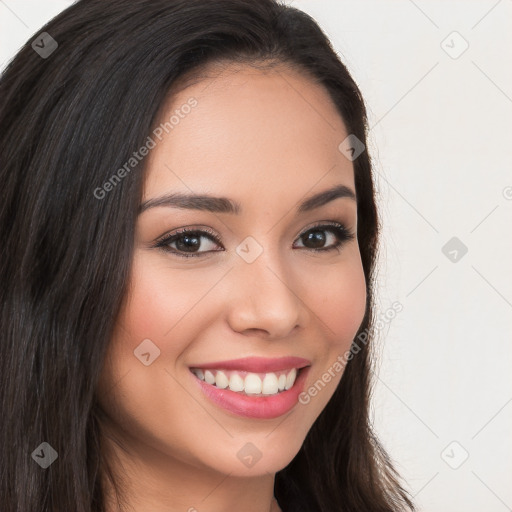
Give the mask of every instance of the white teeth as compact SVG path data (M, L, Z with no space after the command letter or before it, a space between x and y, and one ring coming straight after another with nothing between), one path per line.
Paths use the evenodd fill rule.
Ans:
M223 389L224 389L229 386L229 381L225 373L221 371L218 371L216 375L215 382L217 387Z
M249 373L245 378L244 385L244 389L247 394L260 394L262 391L262 383L261 379L257 374Z
M202 370L195 367L192 371L199 379L204 381L208 384L213 385L221 389L229 388L231 391L244 393L248 395L274 395L285 390L289 390L294 384L297 376L297 369L293 368L288 373L282 372L260 373L262 374L244 372L220 370Z
M236 392L240 392L244 390L244 379L237 373L233 373L230 378L229 383L229 389Z
M278 390L281 391L285 389L286 381L286 376L287 375L283 374L279 376L278 383Z
M207 370L206 370L204 374L204 378L206 383L210 384L214 384L215 382L215 377L213 373L211 371Z
M296 369L293 369L287 374L286 379L286 383L285 388L286 390L290 389L293 385L294 384L297 372Z
M262 385L262 393L265 395L270 395L278 393L278 381L277 377L274 373L270 373L265 375Z

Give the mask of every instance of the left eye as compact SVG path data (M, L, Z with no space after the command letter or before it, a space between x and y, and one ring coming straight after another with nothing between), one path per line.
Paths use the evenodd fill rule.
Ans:
M219 250L196 251L201 245L201 239L206 238L215 245L221 243L219 237L214 233L209 231L182 229L177 232L165 237L159 241L155 246L165 251L181 257L198 257L211 252L219 252ZM297 238L303 242L314 246L305 248L315 252L325 252L337 249L346 242L355 238L355 235L348 230L343 224L337 223L333 224L325 224L311 227ZM333 244L326 247L322 247L329 239L322 233L329 232L334 235L335 240ZM171 247L171 244L176 244L176 247Z

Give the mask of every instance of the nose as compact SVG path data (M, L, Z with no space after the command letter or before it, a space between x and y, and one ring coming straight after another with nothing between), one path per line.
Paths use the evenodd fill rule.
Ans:
M236 262L236 266L230 274L230 304L228 310L228 322L234 331L253 336L256 334L265 338L276 339L284 339L290 336L294 329L305 327L309 314L299 290L292 272L279 263L278 258L264 251L256 260L249 264L242 260Z

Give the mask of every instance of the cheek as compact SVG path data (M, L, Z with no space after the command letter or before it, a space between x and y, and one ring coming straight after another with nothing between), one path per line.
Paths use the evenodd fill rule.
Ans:
M194 278L186 270L180 271L139 256L135 253L128 293L119 316L99 385L99 400L110 419L132 435L132 439L138 439L162 451L173 454L184 459L189 456L190 446L180 446L176 439L183 439L184 425L188 425L189 436L199 435L194 426L199 407L190 407L191 400L174 376L174 368L180 361L180 355L185 352L191 339L195 337L194 307L215 281L215 276L208 277L206 282ZM150 354L150 364L146 365L136 356L146 352ZM176 411L181 411L180 421L169 421L176 416ZM140 350L141 343L145 344L144 351Z
M167 357L167 364L172 364L173 360L186 348L185 342L179 342L190 337L184 333L196 324L192 321L201 300L208 291L222 275L223 270L203 272L199 269L175 268L168 266L159 259L147 258L136 253L132 270L130 291L124 308L120 316L120 322L125 332L129 334L132 352L142 340L148 338L152 340Z
M130 388L128 392L124 393L126 405L148 402L156 396L154 386L160 385L165 381L166 369L172 370L176 359L184 349L185 342L179 339L187 339L174 334L181 327L180 321L191 307L187 304L199 293L182 283L185 273L171 272L155 262L146 260L135 251L129 289L119 315L108 352L107 363L102 374L102 385L104 390L115 385L117 391L124 387ZM171 274L173 279L168 279Z
M354 251L348 259L333 273L333 269L326 269L325 274L316 277L317 287L310 286L311 291L308 295L311 305L316 305L314 311L318 316L320 325L325 335L322 341L322 348L319 352L316 367L309 377L303 393L298 397L304 414L310 417L312 422L318 417L333 395L343 375L347 361L347 355L354 339L365 315L367 298L366 283L364 272L358 251ZM317 285L321 282L325 283L322 289Z
M326 339L330 345L338 350L348 348L360 326L365 314L367 297L365 275L358 252L354 257L347 261L334 272L332 268L326 269L324 273L316 273L315 277L307 286L307 303L318 317Z

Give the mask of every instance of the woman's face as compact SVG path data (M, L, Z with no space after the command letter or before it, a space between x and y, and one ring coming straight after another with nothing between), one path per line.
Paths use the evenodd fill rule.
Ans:
M345 194L328 201L312 201L299 210L299 205L320 192L343 186L355 193L353 164L338 147L349 135L326 91L290 69L282 67L266 72L245 66L229 66L175 94L161 121L174 117L167 127L154 132L145 164L147 170L142 203L147 203L138 217L130 287L119 318L102 375L99 396L113 430L140 465L151 467L159 461L180 469L207 470L240 477L272 474L286 466L298 452L310 428L330 399L343 373L338 362L351 345L365 313L366 287L357 238L357 200ZM182 199L171 204L172 194L227 198L214 203ZM197 232L160 243L164 237L185 228ZM228 199L239 206L238 214L227 210ZM309 403L300 403L297 399L301 392L309 393ZM346 238L336 230L340 223L353 238ZM307 390L316 384L316 394ZM294 369L300 369L294 382Z

